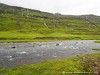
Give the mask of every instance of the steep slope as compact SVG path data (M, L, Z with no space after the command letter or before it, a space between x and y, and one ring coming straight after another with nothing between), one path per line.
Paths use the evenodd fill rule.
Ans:
M1 34L0 38L3 39L8 36L4 35L5 34L7 33L13 35L12 33L17 34L15 35L16 37L13 36L11 37L8 35L9 38L18 38L19 35L19 38L23 38L28 36L28 38L34 38L36 39L38 37L65 37L62 39L74 39L74 38L75 36L75 39L78 38L76 39L91 39L96 38L94 39L99 39L100 31L100 16L96 16L91 14L92 15L82 15L78 16L70 15L62 15L58 13L54 14L45 12L42 12L38 10L34 10L20 7L11 6L0 3L0 36ZM24 33L23 37L22 34L20 37L20 33ZM88 34L89 36L86 38L86 37ZM71 36L72 38L68 37ZM73 35L76 35L74 36L73 38ZM84 38L83 36L84 34Z

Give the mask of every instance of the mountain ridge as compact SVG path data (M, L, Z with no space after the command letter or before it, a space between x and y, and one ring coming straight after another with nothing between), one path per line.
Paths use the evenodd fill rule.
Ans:
M72 15L63 15L59 13L55 13L55 14L44 12L36 10L29 9L20 7L12 6L7 5L0 3L0 33L1 37L0 38L2 39L6 37L4 34L1 34L3 31L4 33L9 32L11 34L16 33L17 36L15 38L18 38L19 34L21 33L25 35L26 36L21 36L21 34L19 38L23 38L25 37L30 38L34 38L43 37L42 40L45 37L66 37L63 39L68 39L72 38L73 39L74 37L80 39L93 39L93 37L98 38L100 37L100 16L92 15L94 14L86 15L78 15L80 16ZM68 37L69 37L70 35L70 38L65 38ZM10 38L9 34L8 37ZM13 39L14 37L14 36L12 37ZM86 37L83 37L84 36Z
M1 5L3 5L15 8L24 9L33 10L34 11L46 13L53 14L55 13L53 13L43 11L30 8L26 8L21 6L15 6L7 4L1 3L0 4ZM96 16L100 17L99 15L89 14L76 15L66 15L62 14L62 15L67 16Z

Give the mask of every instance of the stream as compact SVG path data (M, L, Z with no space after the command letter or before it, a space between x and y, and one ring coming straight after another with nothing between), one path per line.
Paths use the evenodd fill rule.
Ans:
M86 55L84 54L89 54L97 52L100 52L100 49L99 51L93 50L91 49L96 48L100 48L100 44L99 43L95 43L94 40L72 40L70 41L51 42L36 42L20 43L0 43L0 69L5 68L10 68L14 67L19 66L30 64L43 62L48 60L57 59L67 58L75 56Z

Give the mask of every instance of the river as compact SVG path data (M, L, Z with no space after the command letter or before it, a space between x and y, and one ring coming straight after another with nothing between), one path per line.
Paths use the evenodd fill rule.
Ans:
M49 60L55 59L70 58L68 57L78 56L82 55L89 54L97 52L100 52L100 51L92 50L94 48L100 48L100 44L99 43L95 43L94 40L71 40L73 41L68 41L52 42L36 42L20 43L0 43L0 68L10 68L18 66L30 64L34 63L38 63Z

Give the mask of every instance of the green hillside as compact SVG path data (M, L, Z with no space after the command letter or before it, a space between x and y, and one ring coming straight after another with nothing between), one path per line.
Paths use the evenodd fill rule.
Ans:
M6 41L40 41L57 40L65 40L82 39L86 39L93 40L91 39L100 40L100 16L92 15L93 14L87 15L82 15L78 16L70 15L62 15L58 13L54 14L40 11L39 10L35 10L19 7L11 6L0 3L0 40L1 42Z

